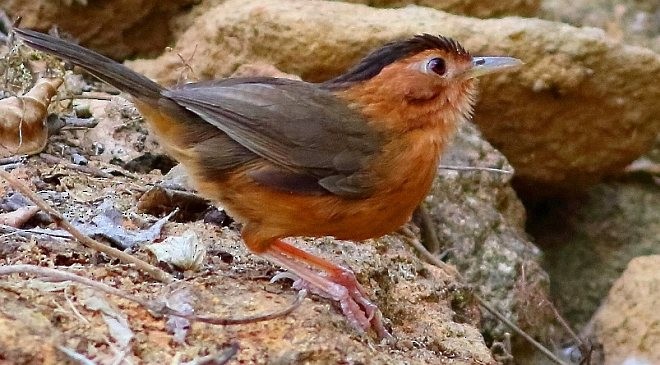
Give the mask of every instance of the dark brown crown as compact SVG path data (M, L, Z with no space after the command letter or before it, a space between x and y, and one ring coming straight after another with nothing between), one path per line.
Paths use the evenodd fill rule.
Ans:
M456 41L450 38L439 36L435 36L428 34L417 35L406 40L391 42L374 51L361 60L358 64L343 74L324 83L324 87L334 88L353 83L368 80L380 73L383 68L399 60L424 51L436 49L441 50L463 56L469 57L469 53Z

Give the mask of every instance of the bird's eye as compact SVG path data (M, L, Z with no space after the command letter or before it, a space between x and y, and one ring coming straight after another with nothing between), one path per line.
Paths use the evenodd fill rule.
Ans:
M429 60L427 65L427 69L433 72L438 75L443 76L446 72L447 71L446 64L445 60L441 58L434 58L430 60Z

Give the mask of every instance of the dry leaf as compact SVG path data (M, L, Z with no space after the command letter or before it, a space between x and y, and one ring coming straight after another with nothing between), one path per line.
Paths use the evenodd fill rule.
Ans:
M191 230L186 230L182 236L174 236L166 238L163 242L148 245L144 246L155 255L158 261L169 263L179 268L186 270L198 270L201 266L205 257L206 251L206 247L199 239L196 233Z
M168 308L175 310L180 313L184 313L189 315L193 315L194 309L192 305L193 297L189 289L184 287L169 293L165 301ZM166 327L168 331L173 335L173 340L177 343L184 344L191 327L190 319L174 316L167 316Z
M100 213L92 217L91 223L77 223L73 225L86 235L95 237L99 236L103 237L112 242L122 249L130 248L139 243L151 242L160 236L163 227L169 220L176 211L160 219L147 228L135 230L128 230L124 228L123 215L119 210L115 208L111 200L107 200L99 206Z
M44 78L38 80L34 87L24 95L0 100L0 158L21 154L34 154L42 151L46 145L48 134L48 129L46 125L46 119L51 98L56 94L58 88L62 83L62 78Z
M119 346L122 349L128 347L131 341L134 337L134 334L128 325L128 323L123 316L115 317L108 315L104 313L102 316L104 321L108 327L108 330L111 337Z
M105 323L108 329L108 333L113 341L119 348L119 352L124 352L129 353L131 342L135 336L134 332L130 328L130 326L126 316L115 308L112 304L105 300L104 296L97 293L90 289L84 289L80 294L84 307L89 310L100 312ZM101 360L97 362L103 363Z
M84 365L96 365L96 363L92 360L88 359L85 355L79 353L74 350L73 349L58 345L57 348L72 360L79 364Z

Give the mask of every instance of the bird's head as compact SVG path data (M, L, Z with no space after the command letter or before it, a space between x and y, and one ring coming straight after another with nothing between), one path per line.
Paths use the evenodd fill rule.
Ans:
M470 115L475 100L476 90L476 77L516 67L522 64L520 60L510 57L481 57L473 56L454 40L446 37L423 34L406 40L391 42L374 51L361 60L357 65L339 77L328 81L324 84L328 89L349 91L353 89L359 94L363 94L362 104L387 103L396 108L404 106L415 106L423 108L433 105L433 109L438 108L453 112L457 117Z

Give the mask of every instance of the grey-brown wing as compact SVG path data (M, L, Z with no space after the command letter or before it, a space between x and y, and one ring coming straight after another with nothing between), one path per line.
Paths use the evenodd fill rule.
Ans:
M349 108L340 100L329 92L308 83L293 80L269 78L245 78L185 85L162 93L167 97L196 114L225 133L231 138L259 156L273 163L276 167L271 171L261 172L255 179L277 176L275 180L300 182L304 176L315 178L317 184L337 195L351 197L367 196L374 187L366 168L381 148L382 138L376 131L369 127L362 116Z

